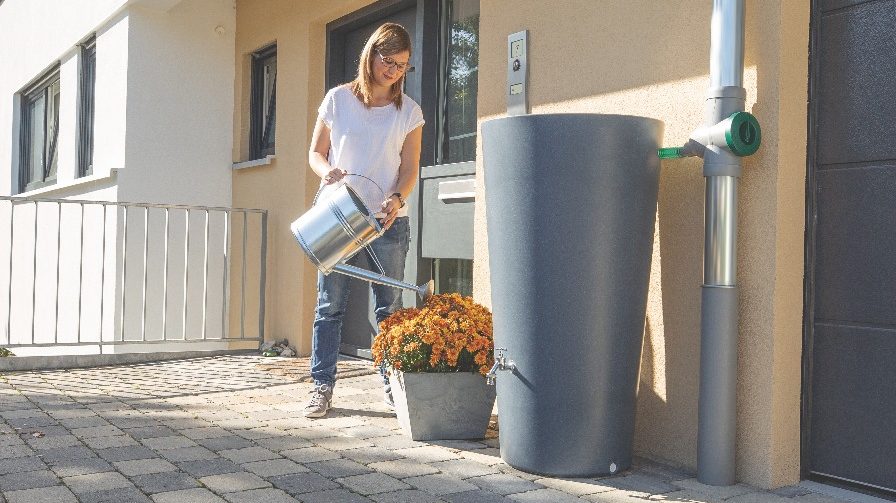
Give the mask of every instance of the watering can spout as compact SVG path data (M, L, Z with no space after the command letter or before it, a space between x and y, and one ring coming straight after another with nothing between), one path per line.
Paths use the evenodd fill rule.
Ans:
M434 293L434 282L431 280L420 285L416 285L404 282L361 268L345 264L338 264L333 267L332 271L374 283L414 291L425 301Z

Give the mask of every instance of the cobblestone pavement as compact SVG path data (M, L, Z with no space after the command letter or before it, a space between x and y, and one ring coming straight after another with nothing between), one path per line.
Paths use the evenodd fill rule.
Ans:
M259 356L228 356L83 369L7 373L0 378L0 503L115 502L191 503L196 502L455 502L631 502L656 501L828 503L839 501L796 485L767 493L746 485L718 488L700 485L691 474L645 460L638 460L633 470L611 478L589 479L546 478L517 471L500 460L497 438L475 441L415 442L402 435L393 413L383 405L379 377L371 375L341 379L336 387L335 409L325 419L309 420L300 414L312 385L258 369Z

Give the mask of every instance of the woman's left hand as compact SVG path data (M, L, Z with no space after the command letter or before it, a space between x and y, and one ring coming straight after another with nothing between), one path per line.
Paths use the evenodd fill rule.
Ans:
M381 208L382 212L386 214L381 221L385 231L388 230L391 226L396 218L401 205L397 197L393 195L388 198L382 203Z

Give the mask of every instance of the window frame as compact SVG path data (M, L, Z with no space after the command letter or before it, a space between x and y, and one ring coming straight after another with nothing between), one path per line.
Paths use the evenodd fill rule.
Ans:
M250 116L250 156L252 160L275 154L276 114L277 52L277 44L275 42L251 54L251 93ZM265 84L265 68L273 64L273 81L270 88L270 95Z
M95 108L96 86L96 40L95 35L80 45L79 77L78 137L78 177L85 177L93 174Z
M59 86L61 95L60 65L57 61L52 67L19 93L21 99L20 108L19 145L20 149L19 168L19 194L55 184L59 172L51 174L47 166L49 157L49 166L56 162L58 167L58 151L59 107L54 107L53 142L48 142L49 130L50 99L49 90L55 85ZM39 180L31 181L32 175L30 168L33 156L31 131L34 118L29 108L40 98L44 98L44 108L42 120L43 148L41 154L41 166L44 171Z

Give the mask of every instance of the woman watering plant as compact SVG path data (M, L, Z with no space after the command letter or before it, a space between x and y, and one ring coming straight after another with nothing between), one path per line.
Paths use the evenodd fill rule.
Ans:
M360 55L357 77L351 82L329 90L320 106L309 152L309 162L312 169L323 180L319 198L324 199L347 175L359 175L360 181L351 185L387 230L370 245L380 262L385 276L402 278L409 242L409 226L405 201L415 186L418 176L422 134L423 116L419 105L401 91L411 55L411 40L406 30L400 25L386 22L370 36ZM341 274L319 274L317 303L313 325L311 370L314 386L311 398L303 413L307 417L324 417L331 406L337 361L350 278ZM401 290L372 283L377 324L401 307ZM367 260L367 255L359 252L349 263Z

